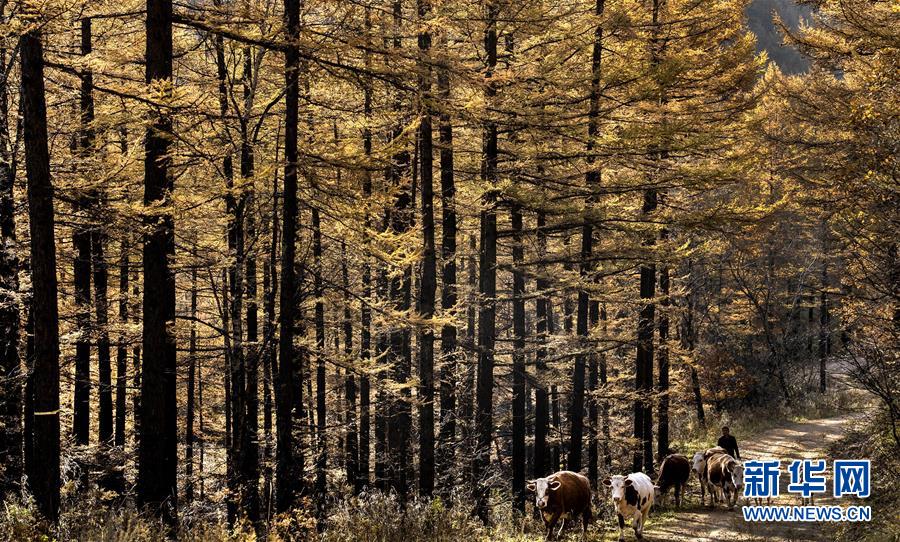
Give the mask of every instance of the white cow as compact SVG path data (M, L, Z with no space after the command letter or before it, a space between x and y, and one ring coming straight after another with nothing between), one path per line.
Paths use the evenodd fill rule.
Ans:
M701 496L701 506L705 505L705 497L708 486L708 481L706 469L707 467L707 460L704 452L700 451L694 454L692 461L692 471L696 474L700 486ZM710 500L713 501L715 494L710 487Z
M619 542L625 541L623 531L626 518L632 518L632 525L637 539L642 539L643 526L654 502L654 486L652 480L645 474L638 472L627 476L617 475L605 478L603 484L611 489L612 502L618 516L619 536Z

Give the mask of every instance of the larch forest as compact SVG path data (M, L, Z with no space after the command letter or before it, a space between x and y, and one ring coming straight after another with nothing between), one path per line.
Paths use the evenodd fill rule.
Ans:
M889 0L187 0L0 0L0 540L112 540L533 541L551 537L612 541L618 528L609 477L644 472L656 481L663 458L711 449L727 424L749 460L772 455L761 443L800 420L839 420L837 441L794 438L816 457L872 459L872 518L867 525L817 524L813 530L758 538L736 511L703 504L693 476L681 507L656 503L646 525L648 540L707 540L686 526L685 513L715 518L727 531L714 540L897 540L900 488L900 7ZM584 534L578 517L545 530L542 494L560 487L557 471L578 472L591 488Z

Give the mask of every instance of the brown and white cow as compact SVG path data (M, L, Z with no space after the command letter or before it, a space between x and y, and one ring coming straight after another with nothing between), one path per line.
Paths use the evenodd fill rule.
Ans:
M563 523L560 529L560 534L565 526L565 520L577 518L580 514L582 519L583 529L585 535L592 516L591 509L591 492L589 480L582 474L569 471L560 471L545 478L540 478L527 482L526 488L535 493L535 506L539 509L546 528L546 539L551 540L554 535L553 530L558 520L562 517Z
M691 464L685 456L678 454L672 454L665 457L660 465L659 472L655 487L655 498L661 505L670 488L674 488L674 500L677 507L681 506L684 489L688 481L691 470Z
M731 509L735 506L738 496L742 492L744 484L743 479L743 465L728 454L719 453L711 456L707 461L707 476L711 493L717 496L721 493L722 499Z
M632 525L637 539L643 539L643 527L654 501L654 484L646 474L638 472L625 476L619 475L608 477L603 480L603 484L610 488L613 505L617 513L619 532L619 542L625 541L623 531L626 518L632 518Z
M710 505L715 504L717 495L713 488L709 484L707 472L707 466L709 458L718 454L727 454L727 451L723 448L717 446L705 450L696 452L693 457L692 462L692 469L697 476L701 492L701 506L705 505L705 495L708 489L710 495Z

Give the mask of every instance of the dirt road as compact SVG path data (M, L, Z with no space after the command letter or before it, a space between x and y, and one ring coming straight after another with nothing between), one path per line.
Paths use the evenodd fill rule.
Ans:
M696 480L692 479L688 503L680 510L651 519L644 533L646 541L699 542L760 542L823 541L828 540L819 523L753 523L745 522L738 506L732 511L720 506L714 509L700 506ZM841 416L788 424L765 432L754 439L741 443L742 459L764 458L777 458L782 460L808 458L824 458L824 448L841 437L847 427L859 421L862 414L857 413ZM785 473L781 478L781 495L772 504L799 504L799 496L785 493L788 477ZM625 540L633 540L633 531L628 529ZM816 504L832 502L828 498L816 499Z

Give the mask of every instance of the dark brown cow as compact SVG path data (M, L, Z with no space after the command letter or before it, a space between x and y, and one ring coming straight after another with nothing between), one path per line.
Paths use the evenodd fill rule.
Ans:
M660 466L660 471L655 485L656 497L662 502L670 488L674 488L675 506L680 507L682 502L683 492L690 476L691 468L691 463L685 456L678 454L671 454L664 458Z
M526 487L530 491L535 492L535 506L540 510L546 529L546 539L551 540L554 535L553 530L558 520L563 517L563 528L567 519L582 516L583 533L586 534L589 523L592 517L590 504L591 498L591 491L589 481L584 475L569 471L560 471L545 478L539 478L528 482Z

